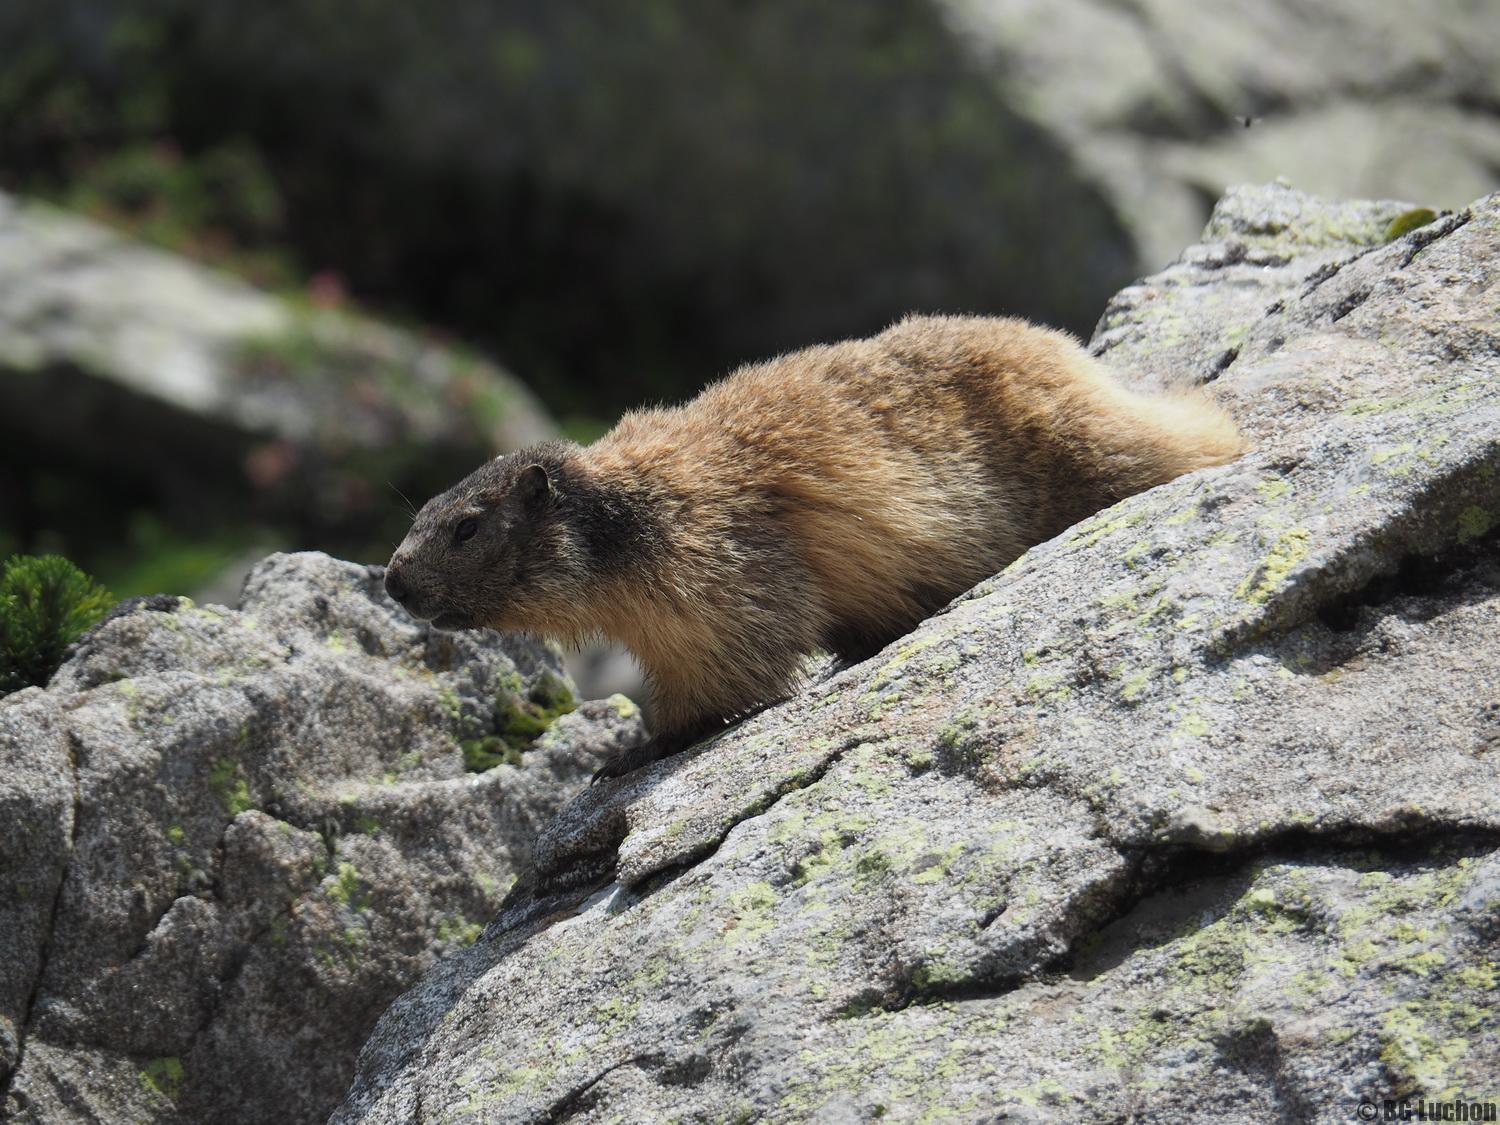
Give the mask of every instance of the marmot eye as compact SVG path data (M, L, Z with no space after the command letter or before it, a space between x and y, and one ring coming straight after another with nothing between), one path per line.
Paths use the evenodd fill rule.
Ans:
M478 527L478 521L473 518L466 518L457 524L454 532L456 541L461 542L469 540L476 534Z

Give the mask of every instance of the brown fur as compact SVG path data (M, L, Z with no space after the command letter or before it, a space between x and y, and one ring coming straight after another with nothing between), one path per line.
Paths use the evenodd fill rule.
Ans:
M630 648L649 675L658 728L657 754L790 692L804 653L823 647L850 661L867 656L1040 541L1123 497L1240 454L1243 445L1230 419L1202 395L1144 396L1125 390L1070 337L1013 319L912 316L874 338L809 349L739 370L681 407L634 411L590 448L554 443L494 461L427 505L391 563L413 611L448 625L479 625L567 636L602 633ZM466 512L481 524L472 541L455 543L451 531Z

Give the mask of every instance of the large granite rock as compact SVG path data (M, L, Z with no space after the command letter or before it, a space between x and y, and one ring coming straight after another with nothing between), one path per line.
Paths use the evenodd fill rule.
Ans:
M993 73L1012 104L1041 125L1117 208L1148 270L1167 262L1191 239L1225 185L1286 177L1305 190L1337 197L1399 197L1438 207L1458 207L1493 188L1500 159L1500 120L1491 110L1500 98L1500 22L1485 5L1446 0L1421 7L1363 0L1275 0L1248 6L1222 0L937 0L961 42Z
M51 207L0 195L0 440L8 449L0 511L8 534L60 533L75 555L98 549L112 518L130 504L153 508L190 529L257 520L295 527L322 542L332 535L378 543L380 523L397 529L402 508L392 485L417 495L441 489L489 455L550 436L555 428L533 398L516 380L479 358L350 313L292 302ZM104 512L87 511L85 502L107 496ZM72 493L58 496L59 480L76 480Z
M1365 1097L1495 1097L1500 1051L1496 974L1500 951L1500 423L1500 195L1387 241L1406 204L1332 204L1277 187L1231 193L1182 263L1128 291L1107 312L1095 347L1151 384L1209 382L1256 446L1245 458L1128 499L1034 550L870 661L825 677L710 744L579 796L543 829L527 870L476 945L441 963L379 1021L336 1122L795 1121L1066 1119L1346 1120Z
M642 735L636 709L621 697L572 709L555 649L490 634L441 635L418 625L383 594L380 570L305 554L270 556L251 573L237 611L164 597L127 602L83 640L46 689L27 689L0 701L0 1117L17 1122L122 1121L243 1122L322 1120L350 1081L356 1052L380 1012L440 956L471 943L528 857L534 834L612 749ZM487 752L510 763L471 773Z

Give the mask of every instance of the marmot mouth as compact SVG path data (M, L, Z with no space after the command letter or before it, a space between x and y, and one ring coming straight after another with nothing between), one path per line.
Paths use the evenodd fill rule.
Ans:
M444 631L467 629L474 627L471 620L467 615L452 611L445 611L434 616L430 622L431 626Z

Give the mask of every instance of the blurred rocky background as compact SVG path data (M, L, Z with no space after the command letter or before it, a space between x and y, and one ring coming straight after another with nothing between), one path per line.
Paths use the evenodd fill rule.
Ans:
M224 0L6 0L0 25L0 553L61 551L122 595L166 591L230 598L250 560L273 548L315 547L358 559L383 560L416 504L486 455L558 431L587 440L632 404L683 397L743 360L879 327L911 309L1018 313L1089 334L1108 295L1192 242L1226 184L1282 177L1327 196L1396 197L1439 208L1465 204L1500 180L1500 23L1484 3L1272 2L1251 6L1178 0L893 0L883 5L499 0L249 6Z

